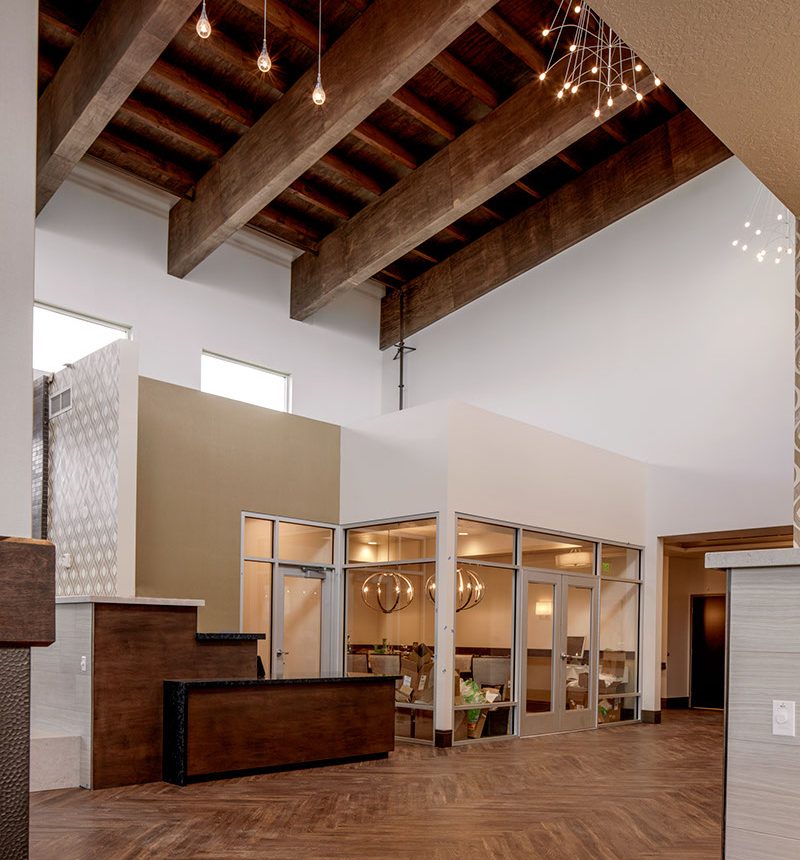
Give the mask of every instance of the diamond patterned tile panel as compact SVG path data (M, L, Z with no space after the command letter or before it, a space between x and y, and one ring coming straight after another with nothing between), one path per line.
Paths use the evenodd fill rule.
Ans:
M113 343L55 374L50 390L54 395L68 386L72 387L72 408L50 420L49 518L49 537L56 545L56 589L59 596L83 595L108 596L117 594L118 439L119 435L119 344ZM71 556L71 564L65 564L65 555Z

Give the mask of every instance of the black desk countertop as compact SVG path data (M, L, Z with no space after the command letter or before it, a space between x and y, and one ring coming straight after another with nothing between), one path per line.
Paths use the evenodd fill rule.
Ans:
M243 640L247 641L258 640L263 640L267 637L265 633L220 632L197 632L196 637L198 642L214 641Z
M249 687L261 687L318 684L366 684L389 681L393 683L401 676L387 675L359 675L357 676L336 676L309 678L270 679L168 679L164 681L165 689L173 692L198 688Z

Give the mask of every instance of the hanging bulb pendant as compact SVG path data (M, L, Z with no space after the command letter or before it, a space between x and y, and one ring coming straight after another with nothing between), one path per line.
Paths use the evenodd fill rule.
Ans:
M318 77L312 93L312 99L314 103L319 106L323 105L326 99L326 94L321 82L321 78Z
M196 28L197 33L200 38L205 39L209 38L212 32L212 28L206 12L206 7L205 0L203 2L200 16L197 21Z
M267 47L266 40L264 40L261 52L257 59L257 67L262 73L266 73L270 71L272 67L272 62Z

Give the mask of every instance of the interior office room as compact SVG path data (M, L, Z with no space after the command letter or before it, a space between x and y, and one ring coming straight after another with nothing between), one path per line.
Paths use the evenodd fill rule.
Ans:
M800 650L800 544L796 220L800 208L797 10L758 2L643 4L620 0L173 0L7 0L0 38L2 189L0 193L0 734L0 855L16 858L344 857L663 858L750 860L800 857L796 655Z

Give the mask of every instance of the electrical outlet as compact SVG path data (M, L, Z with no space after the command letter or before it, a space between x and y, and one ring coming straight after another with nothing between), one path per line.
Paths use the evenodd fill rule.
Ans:
M772 719L772 734L795 737L795 707L796 703L793 701L773 700Z
M80 669L83 674L87 671L87 656L83 655L80 660Z

